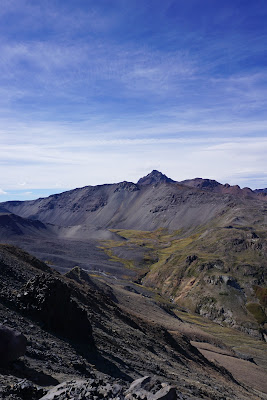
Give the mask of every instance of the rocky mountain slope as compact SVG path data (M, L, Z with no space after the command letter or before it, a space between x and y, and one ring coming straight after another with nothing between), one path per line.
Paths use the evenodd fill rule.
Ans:
M232 186L228 184L224 184L224 185L220 183L215 180L198 178L193 179L181 181L180 183L189 187L196 188L203 190L209 190L207 191L223 194L228 194L240 197L246 197L246 198L250 197L255 198L255 192L253 192L250 188L246 187L242 189L237 185Z
M117 184L90 186L31 201L11 201L0 204L10 212L29 219L37 219L44 223L54 224L63 227L73 227L69 232L69 236L80 238L84 236L93 236L101 238L103 231L113 228L143 230L153 230L163 227L171 230L184 229L191 230L199 225L207 223L215 217L230 209L236 211L241 207L257 205L260 213L266 196L259 197L249 189L242 189L214 183L208 186L208 190L202 190L208 180L202 180L199 188L198 180L186 181L182 184L175 182L154 170L138 184L123 182ZM87 232L83 233L83 228L88 228ZM217 187L225 189L218 191Z
M83 188L42 199L26 202L8 202L3 204L9 211L24 218L37 219L45 223L50 223L62 226L88 226L95 230L115 228L145 230L153 230L163 226L172 229L178 229L182 227L191 227L205 222L220 212L232 202L231 197L216 198L216 196L204 192L202 196L195 190L176 184L160 184L156 186L147 185L139 186L132 183L123 182L118 184Z
M244 386L236 381L225 369L210 362L191 344L185 334L156 322L151 321L131 311L129 306L127 312L124 304L127 300L127 291L122 288L117 292L105 283L91 278L87 273L77 267L64 276L59 274L37 259L13 246L0 245L0 318L6 326L20 331L27 337L27 350L24 357L10 364L0 366L0 396L4 399L43 399L67 398L71 392L74 400L87 393L87 398L119 398L143 398L144 392L140 394L140 390L146 390L151 399L239 399L265 399L264 394ZM131 381L142 376L153 376L153 382L146 378L133 386L139 388L139 394L133 391L133 387L128 390ZM67 380L71 382L46 394L48 389ZM170 321L176 320L166 314ZM173 385L173 389L166 389L169 385Z
M127 239L124 243L106 242L106 250L117 256L118 261L129 260L131 268L135 268L139 277L139 282L146 286L151 287L159 293L163 294L173 304L177 304L192 312L197 313L221 324L227 325L246 332L253 336L265 339L267 326L266 291L267 267L266 259L267 243L266 231L262 230L255 231L251 228L231 227L210 227L210 229L206 227L191 235L181 236L163 230L159 230L152 233L136 231L116 230L116 233ZM140 248L143 249L143 259L133 258Z
M266 335L267 320L266 287L267 212L266 195L254 192L248 188L242 189L238 186L223 185L213 180L198 178L181 182L177 182L154 170L136 184L129 182L80 188L37 200L20 202L16 201L2 203L1 207L9 213L0 215L0 231L2 240L12 241L16 233L16 242L46 259L52 258L59 270L79 264L88 269L92 268L83 255L81 243L93 245L92 240L97 241L89 263L99 265L97 258L104 250L113 263L111 267L107 265L103 267L104 272L112 273L116 277L126 275L164 295L167 300L222 324L226 324L253 335L264 339ZM48 232L51 237L51 241L40 238ZM23 240L27 233L30 238L26 244ZM69 248L76 256L70 257Z

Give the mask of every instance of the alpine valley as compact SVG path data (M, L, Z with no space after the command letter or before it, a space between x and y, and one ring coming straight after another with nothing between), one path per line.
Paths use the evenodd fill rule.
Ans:
M150 399L267 399L267 189L252 190L199 178L177 182L158 171L154 170L136 183L126 182L84 187L30 201L9 201L0 204L0 316L5 328L19 330L28 339L24 355L0 366L0 397L8 399L63 399L67 398ZM4 350L0 348L3 360Z

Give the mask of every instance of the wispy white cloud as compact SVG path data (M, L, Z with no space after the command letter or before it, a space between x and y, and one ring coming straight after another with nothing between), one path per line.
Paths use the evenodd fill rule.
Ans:
M30 191L26 191L28 192L20 192L19 195L22 196L28 197L32 195L34 193Z
M136 121L131 118L112 121L94 119L82 121L78 123L44 121L40 122L14 121L10 119L2 119L2 126L0 129L0 142L2 146L16 144L24 145L33 144L40 146L47 144L61 147L66 143L75 147L81 145L83 146L85 142L95 144L115 141L124 141L129 143L133 143L137 140L149 141L158 140L175 140L180 141L187 140L194 142L199 140L210 141L222 139L223 141L227 137L242 138L248 136L266 136L267 120L233 121L223 121L219 117L217 121L206 119L194 123L185 121L179 122L179 113L176 119L174 113L172 118L164 121L164 118L158 120L152 115L147 121L142 118Z
M96 40L92 43L73 42L58 44L34 41L16 43L0 43L1 52L0 69L3 84L8 84L9 90L15 92L14 96L18 96L21 92L25 92L24 77L28 95L33 94L37 99L52 92L56 96L68 98L72 96L80 101L98 95L106 94L116 96L115 87L120 94L125 97L147 96L149 94L156 94L159 98L182 86L183 82L193 74L196 68L190 59L185 57L183 52L176 51L168 53L163 53L156 51L152 51L148 48L141 49L135 46L131 47L106 42L104 47L100 41ZM73 93L73 87L80 87L80 93ZM22 79L19 93L17 85L17 79ZM38 93L34 84L42 87L42 91ZM55 92L63 89L63 92Z
M248 176L246 185L254 186L252 174L256 174L263 179L265 172L267 144L267 137L248 138L240 137L234 138L230 141L226 138L221 137L213 138L182 138L138 139L84 140L77 143L71 139L62 145L43 144L39 147L35 144L21 145L15 144L0 148L0 158L2 162L0 166L0 172L2 187L14 190L23 184L23 188L34 189L52 187L72 188L89 184L109 183L124 180L136 180L150 168L159 168L178 181L190 177L203 176L231 183L244 184L244 176ZM8 168L8 176L4 176L4 170Z
M262 57L266 35L259 29L241 34L236 27L246 23L238 13L238 20L231 4L221 8L219 14L212 9L199 10L202 17L193 14L186 4L155 1L153 7L147 3L115 1L103 7L100 2L88 1L79 6L74 2L39 2L20 0L2 0L0 14L0 184L6 190L19 188L28 191L35 188L66 188L128 179L133 180L154 168L161 169L175 179L184 179L198 175L230 181L232 176L237 182L249 184L265 179L266 163L266 109L267 75L262 65ZM256 65L249 66L253 61L258 60Z

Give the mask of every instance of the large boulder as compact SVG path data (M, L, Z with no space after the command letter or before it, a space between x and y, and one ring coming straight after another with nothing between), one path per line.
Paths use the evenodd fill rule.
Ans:
M132 382L129 388L125 393L126 394L125 399L130 400L140 399L155 400L177 400L177 396L176 389L172 386L171 386L166 383L161 383L153 377L146 376L136 380Z
M26 351L27 340L25 336L21 333L15 330L0 324L0 364L2 365L11 362L24 355Z

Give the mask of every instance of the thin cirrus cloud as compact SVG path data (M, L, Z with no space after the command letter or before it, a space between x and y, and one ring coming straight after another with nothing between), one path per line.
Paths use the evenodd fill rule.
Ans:
M256 188L252 174L256 171L260 171L264 166L267 147L267 139L262 137L252 138L243 138L227 139L223 138L214 138L212 145L210 138L186 139L156 139L152 138L140 139L96 140L85 140L76 143L77 149L73 146L73 140L63 145L56 144L52 146L48 143L39 147L35 145L10 145L0 150L1 162L0 168L9 168L9 175L15 180L15 185L11 185L7 176L2 178L9 190L15 190L18 184L18 176L21 180L26 177L26 181L23 187L38 189L40 185L40 177L48 186L59 188L56 183L60 181L63 188L71 188L87 184L110 183L124 180L124 173L120 166L124 165L127 170L132 163L138 163L146 168L148 162L150 166L158 165L174 179L181 180L191 177L202 176L220 180L225 183L226 181L233 184L243 182L244 175L250 177L249 186ZM140 169L130 176L131 180L138 181ZM236 173L226 176L224 165L228 165L229 169ZM184 168L177 169L175 164L178 156ZM90 172L98 165L100 169L94 170L94 180ZM104 178L107 176L105 170L109 167L109 178ZM36 178L32 173L32 169L36 170ZM234 182L233 175L239 181ZM102 164L98 164L100 159L103 160ZM9 148L13 155L10 157ZM129 147L133 150L128 152Z
M251 3L241 6L228 0L219 4L190 0L186 2L162 1L144 2L115 0L111 2L77 1L50 3L19 0L2 1L0 13L0 186L4 192L11 192L17 196L23 192L19 182L27 182L23 188L24 196L33 197L38 193L81 186L127 179L135 180L153 168L161 169L175 179L180 180L199 175L252 187L267 186L266 177L266 98L267 80L265 50L267 35L265 20L267 5Z
M0 65L3 86L7 85L12 94L20 96L17 86L17 80L26 77L25 83L21 82L21 87L29 97L33 96L38 99L52 94L51 102L58 98L81 102L96 96L100 96L98 102L107 103L101 96L108 95L114 97L122 96L126 98L146 97L157 94L159 99L175 91L178 87L181 92L184 80L192 76L195 67L178 52L166 55L159 52L126 47L107 43L105 47L101 44L72 43L60 45L39 42L31 43L2 45L2 61ZM36 89L40 87L41 91L36 93ZM117 88L118 93L112 91Z

